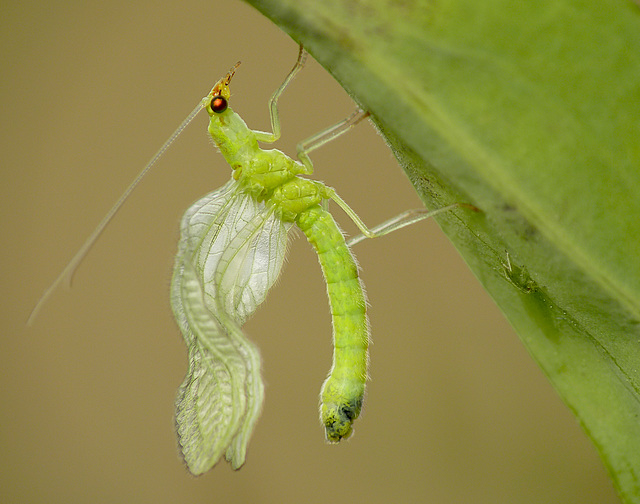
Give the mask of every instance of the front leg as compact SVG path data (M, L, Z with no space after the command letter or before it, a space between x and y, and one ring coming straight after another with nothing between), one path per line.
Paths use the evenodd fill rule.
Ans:
M281 134L279 115L277 104L279 98L282 93L296 75L303 67L306 60L307 54L302 45L300 45L298 57L296 63L281 85L273 94L269 102L269 108L272 132L253 131L259 142L272 143L276 141L280 138Z

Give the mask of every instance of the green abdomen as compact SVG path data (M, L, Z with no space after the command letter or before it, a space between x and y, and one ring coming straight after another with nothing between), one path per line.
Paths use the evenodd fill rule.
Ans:
M369 332L366 314L366 299L358 274L358 268L341 232L330 214L317 204L299 214L296 222L316 251L326 280L333 323L334 352L333 365L330 373L322 388L321 420L325 426L327 439L332 442L337 442L351 435L353 421L360 415L367 376Z

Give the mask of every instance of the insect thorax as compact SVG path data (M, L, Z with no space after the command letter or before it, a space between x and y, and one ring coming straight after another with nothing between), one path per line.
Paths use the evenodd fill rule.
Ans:
M275 188L272 195L271 202L276 208L276 210L281 216L282 220L291 222L296 220L299 215L314 206L320 204L325 197L324 184L299 177L296 177L291 180Z
M327 189L322 183L297 177L306 171L304 166L277 149L263 150L259 147L257 136L235 112L228 108L225 112L211 117L209 132L213 140L233 170L233 177L258 201L265 201L272 205L284 221L293 222L303 212L327 198Z
M304 169L302 165L276 149L266 150L257 149L251 153L249 148L246 153L238 152L233 175L257 201L268 201L285 222L293 222L299 214L312 206L316 205L326 198L326 192L323 183L301 178L297 175Z

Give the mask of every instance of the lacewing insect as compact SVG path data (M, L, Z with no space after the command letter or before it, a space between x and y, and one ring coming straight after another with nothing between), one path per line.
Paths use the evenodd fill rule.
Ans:
M229 105L229 85L239 63L220 79L134 180L36 305L27 323L32 322L42 305L60 283L71 278L75 270L100 234L140 180L199 111L205 109L210 117L208 131L215 144L233 171L229 183L198 200L188 209L183 218L171 289L172 309L188 349L189 367L176 399L176 420L179 443L188 468L195 475L209 471L223 455L235 470L245 462L247 445L261 410L263 399L260 357L256 346L244 336L242 326L264 300L280 273L286 252L289 231L295 225L303 232L316 252L326 281L333 325L334 354L330 374L322 386L320 414L328 442L337 442L350 436L362 407L368 373L369 328L366 312L366 300L355 260L349 247L364 239L380 236L459 205L455 204L430 212L423 209L408 211L370 230L352 209L327 185L304 177L314 173L309 153L346 132L369 114L359 109L348 118L300 143L296 161L277 150L262 150L258 143L273 143L281 137L277 103L281 94L305 63L306 53L301 46L296 64L269 101L272 132L252 131ZM347 242L325 205L329 199L337 203L363 233Z

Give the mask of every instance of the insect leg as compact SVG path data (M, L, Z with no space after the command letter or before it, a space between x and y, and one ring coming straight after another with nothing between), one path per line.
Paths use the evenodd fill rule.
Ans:
M303 67L306 60L307 54L302 45L300 45L298 57L294 66L278 89L274 92L269 101L269 109L271 122L272 132L268 132L254 131L258 141L268 143L272 143L276 141L280 138L281 132L278 108L277 107L277 103L280 96L291 81Z
M446 212L458 207L465 208L475 211L479 210L472 205L465 203L455 203L438 209L430 210L423 208L408 210L368 230L367 234L359 224L354 220L363 233L347 240L347 245L350 247L368 238L377 238L436 215Z
M309 174L313 173L313 164L308 155L311 151L315 150L338 137L347 132L364 119L369 116L369 112L357 108L349 117L306 139L297 145L297 156L306 168L304 173Z
M326 196L337 203L362 232L362 234L351 238L347 241L347 246L352 246L362 241L367 238L375 238L380 237L402 228L431 217L458 207L467 208L474 211L478 211L478 209L472 205L465 203L456 203L434 210L429 210L425 208L407 210L375 227L369 228L349 205L331 188L326 187Z

